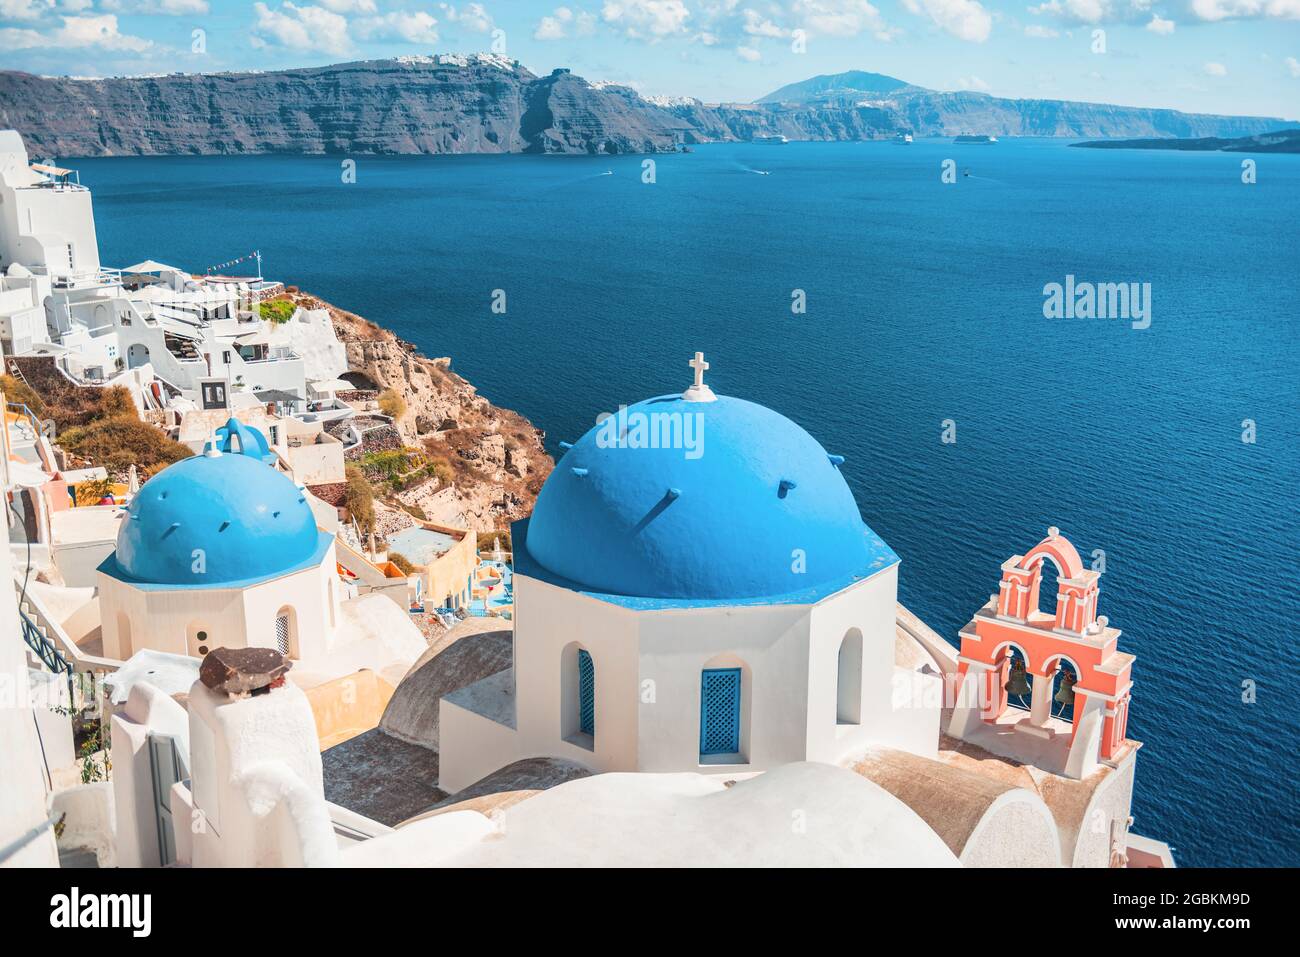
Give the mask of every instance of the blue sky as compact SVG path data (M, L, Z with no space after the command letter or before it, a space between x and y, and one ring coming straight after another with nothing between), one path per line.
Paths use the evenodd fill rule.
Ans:
M503 50L538 74L561 65L589 78L627 83L647 95L690 95L709 101L749 101L791 81L822 73L865 68L933 88L978 90L1001 96L1061 98L1200 111L1300 117L1300 0L573 0L502 0L455 4L409 0L0 0L0 67L44 74L84 76L283 68L409 54Z

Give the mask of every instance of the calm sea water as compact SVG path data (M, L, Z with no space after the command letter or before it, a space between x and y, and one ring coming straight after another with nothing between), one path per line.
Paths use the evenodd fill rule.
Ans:
M600 411L687 385L689 355L704 350L714 389L765 403L796 420L847 461L844 470L868 523L902 556L901 599L950 640L997 584L1000 563L1058 525L1086 555L1105 550L1101 606L1137 658L1130 735L1146 743L1138 760L1134 830L1170 841L1183 865L1300 864L1295 745L1299 736L1295 620L1300 611L1300 424L1300 156L1259 156L1258 185L1241 184L1239 155L1092 151L1028 139L975 148L947 143L720 145L657 159L657 183L641 183L641 158L471 157L359 158L356 184L343 184L339 157L146 158L80 160L83 181L94 188L103 258L116 266L152 257L197 271L260 247L267 273L377 321L454 365L494 401L524 412L556 442L582 434ZM1152 283L1153 323L1144 331L1120 321L1043 319L1043 286L1069 274L1091 281ZM940 183L945 157L972 175ZM791 314L793 289L807 292L807 314ZM494 289L506 291L507 315L490 312ZM940 442L944 419L956 421L957 444ZM1243 419L1256 420L1258 441L1242 443ZM1245 680L1256 682L1256 703L1242 703Z

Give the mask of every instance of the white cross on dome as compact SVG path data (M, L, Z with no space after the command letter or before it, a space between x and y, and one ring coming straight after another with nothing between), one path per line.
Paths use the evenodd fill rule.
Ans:
M711 389L703 380L704 372L710 368L710 364L704 359L704 354L697 351L694 356L687 364L693 368L695 374L693 383L682 395L682 400L690 402L709 402L716 401L716 396Z

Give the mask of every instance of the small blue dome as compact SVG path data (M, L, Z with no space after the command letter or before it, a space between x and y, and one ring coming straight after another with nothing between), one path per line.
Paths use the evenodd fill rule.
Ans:
M136 583L206 587L218 587L264 579L304 567L320 554L321 534L303 492L287 477L247 454L219 454L194 456L171 465L146 482L130 504L118 535L115 554L104 569Z
M548 572L595 592L662 599L711 600L774 597L832 584L841 588L898 561L894 553L862 522L855 500L833 459L811 435L787 418L761 405L724 395L711 402L692 402L672 394L632 405L587 433L564 456L542 489L526 531L525 549ZM677 427L678 442L662 440Z

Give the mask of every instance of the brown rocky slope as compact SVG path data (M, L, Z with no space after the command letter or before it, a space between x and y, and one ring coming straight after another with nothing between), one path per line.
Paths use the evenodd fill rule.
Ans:
M518 413L494 405L451 369L451 359L420 356L416 347L370 321L310 295L292 290L287 297L308 308L323 308L330 311L336 334L347 350L348 379L357 383L359 398L391 390L401 398L404 408L395 423L403 445L421 450L430 462L447 462L451 472L419 481L391 495L395 503L431 520L467 526L480 532L501 529L530 513L540 488L554 464L543 444L544 432Z

